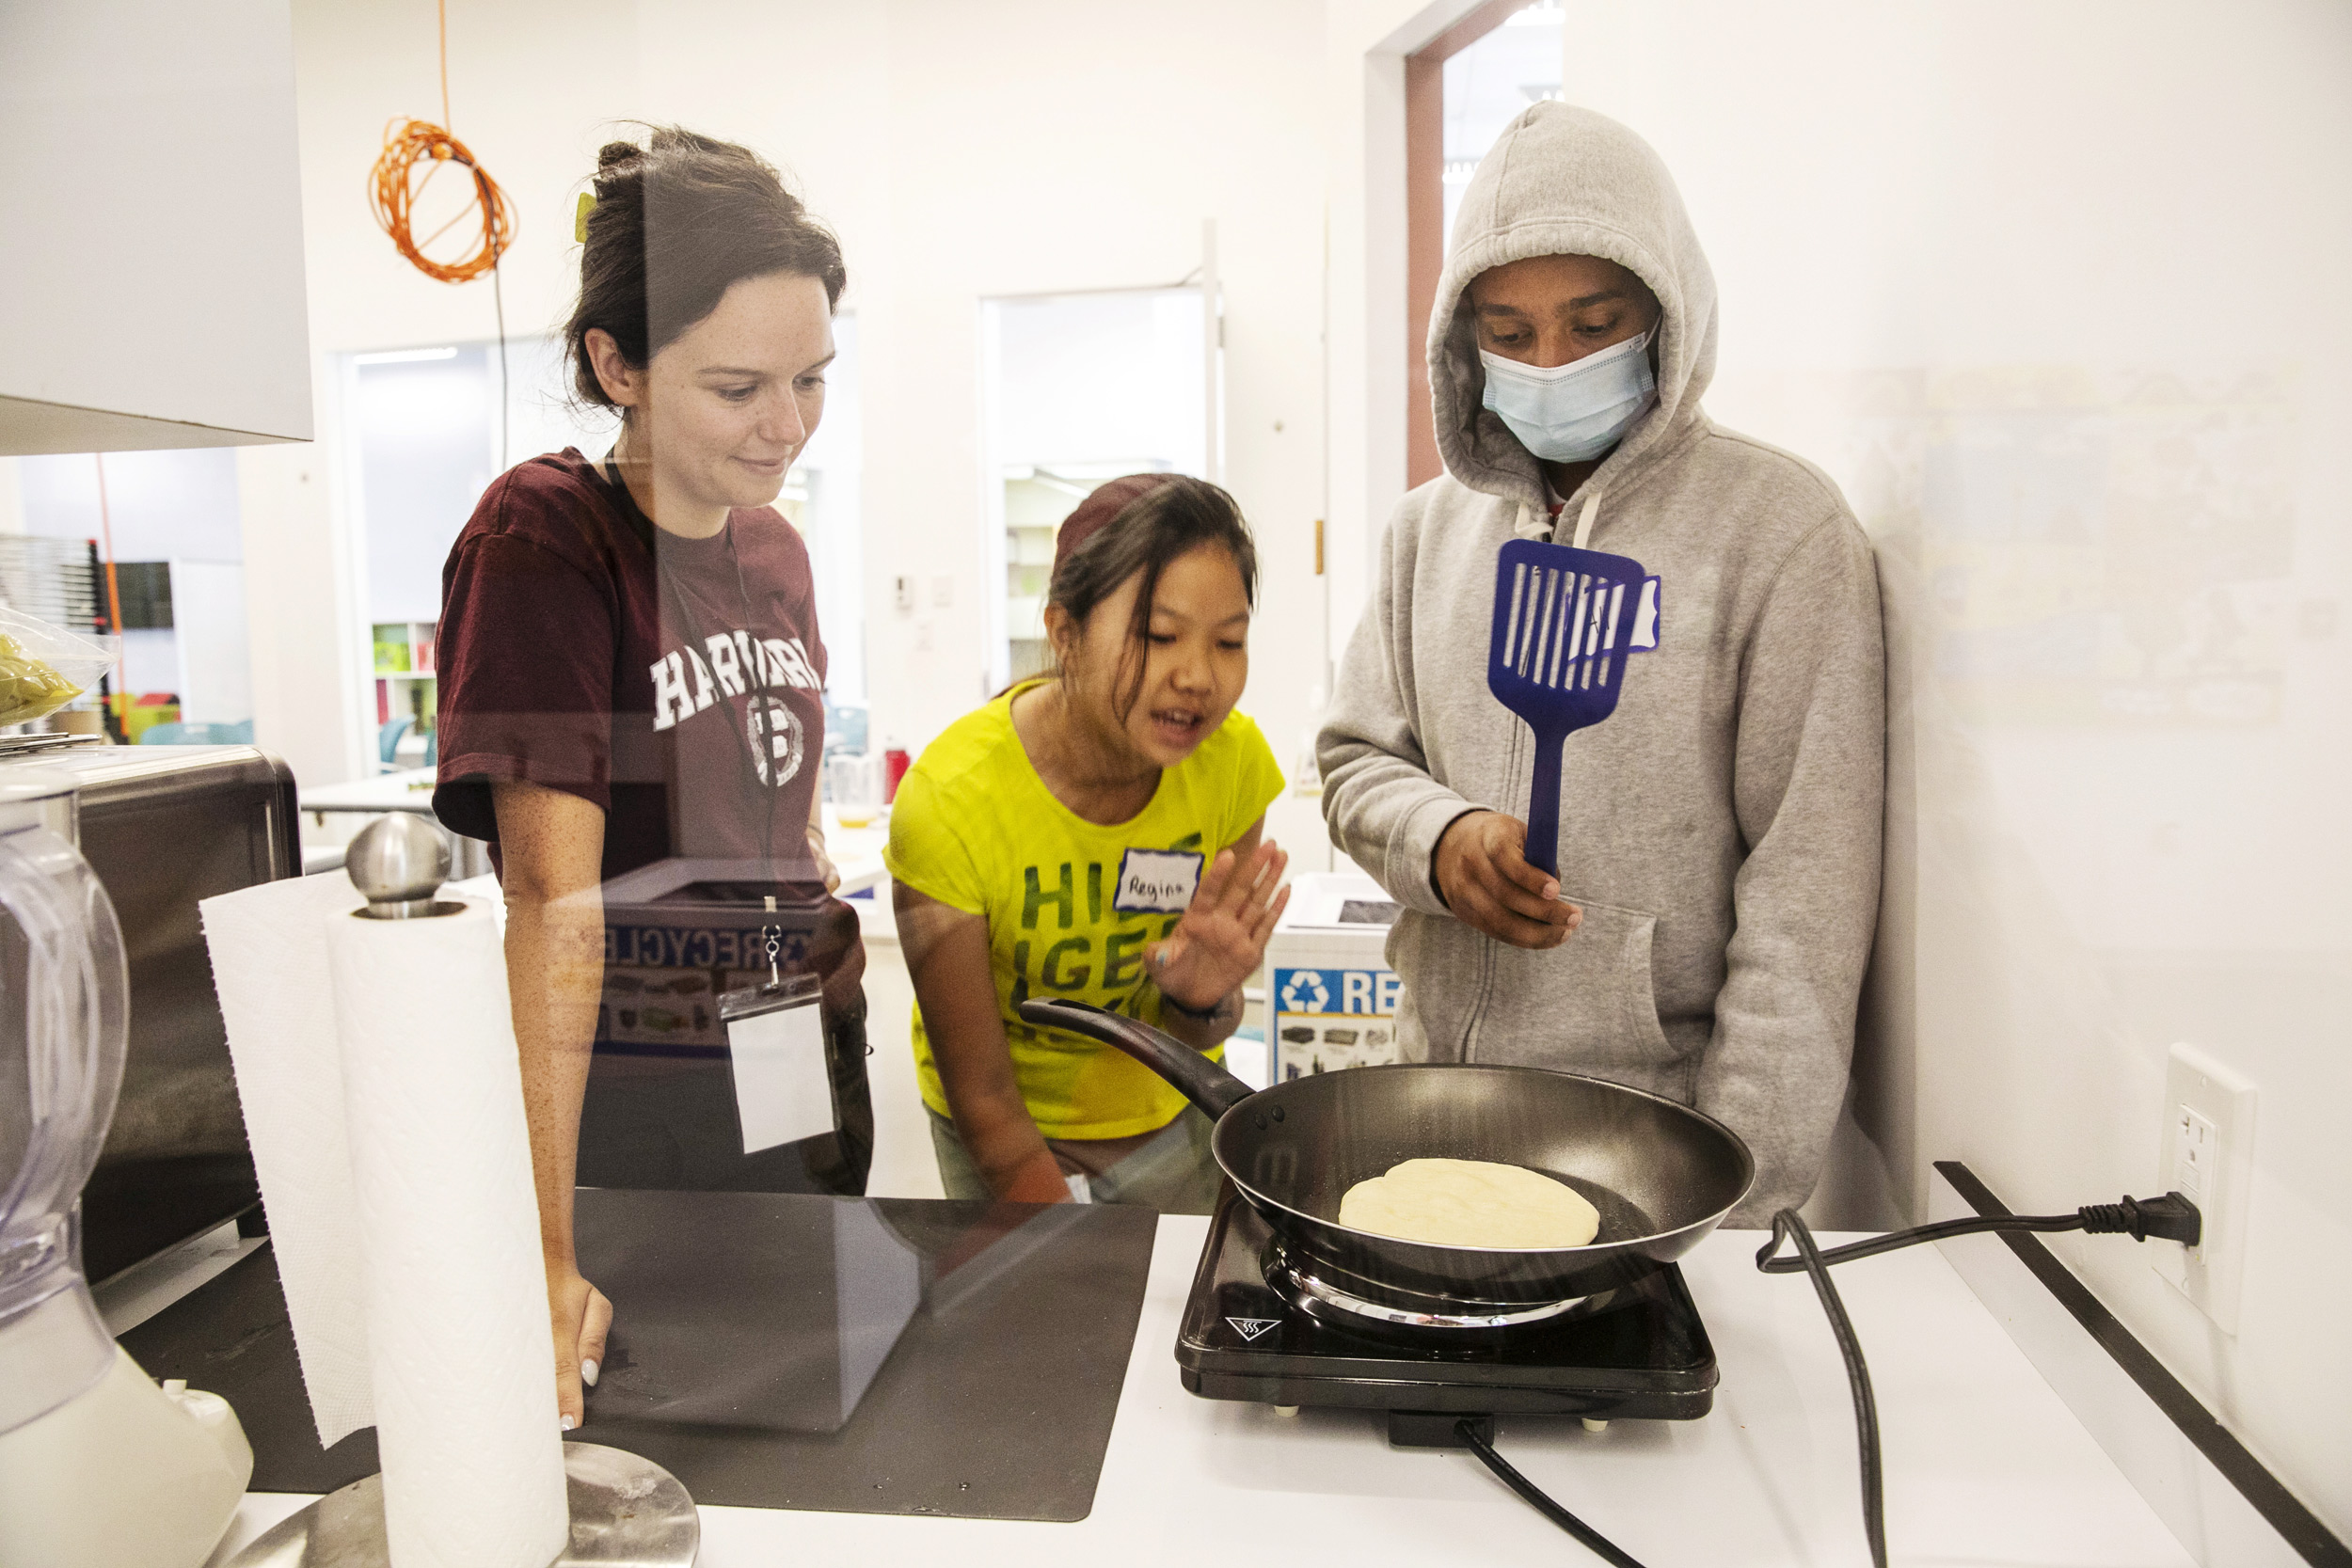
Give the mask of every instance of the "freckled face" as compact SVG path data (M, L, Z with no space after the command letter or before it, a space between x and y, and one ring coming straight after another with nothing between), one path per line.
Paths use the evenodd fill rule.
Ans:
M787 469L805 446L824 412L826 371L834 355L831 309L822 281L814 277L780 272L741 279L730 286L710 314L656 352L644 368L628 368L616 352L596 353L612 341L601 331L590 333L597 372L607 390L630 415L636 454L651 462L656 495L697 512L768 506L780 494Z

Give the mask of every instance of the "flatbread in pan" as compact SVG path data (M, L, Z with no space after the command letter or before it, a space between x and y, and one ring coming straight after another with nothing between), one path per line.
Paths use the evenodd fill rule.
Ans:
M1399 1239L1450 1245L1540 1250L1583 1246L1595 1240L1599 1227L1598 1211L1579 1193L1556 1179L1523 1166L1484 1161L1425 1158L1404 1161L1382 1176L1354 1184L1343 1197L1339 1216L1341 1226Z

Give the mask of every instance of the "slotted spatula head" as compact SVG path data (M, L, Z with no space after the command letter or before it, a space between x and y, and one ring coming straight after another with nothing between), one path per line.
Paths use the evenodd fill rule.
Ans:
M1529 862L1557 875L1557 819L1561 746L1569 733L1603 721L1614 712L1629 656L1657 646L1661 581L1631 558L1532 540L1513 539L1500 552L1489 660L1489 689L1502 704L1529 723L1537 740L1526 852Z

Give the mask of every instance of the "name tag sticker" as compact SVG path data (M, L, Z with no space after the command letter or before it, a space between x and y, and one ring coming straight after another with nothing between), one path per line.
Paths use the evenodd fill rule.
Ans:
M1187 910L1203 868L1203 855L1194 851L1130 849L1123 854L1112 906L1120 913L1180 913Z

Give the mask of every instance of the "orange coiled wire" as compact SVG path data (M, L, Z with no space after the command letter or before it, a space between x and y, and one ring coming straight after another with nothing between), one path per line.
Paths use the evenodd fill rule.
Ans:
M372 170L371 203L376 220L408 261L430 277L450 283L465 282L495 269L515 238L515 221L504 192L475 161L469 149L442 127L414 119L388 123L384 150ZM413 207L435 174L451 161L468 167L474 182L476 200L421 241L413 238L410 223ZM482 220L480 247L461 261L446 263L428 259L422 249L472 212Z

